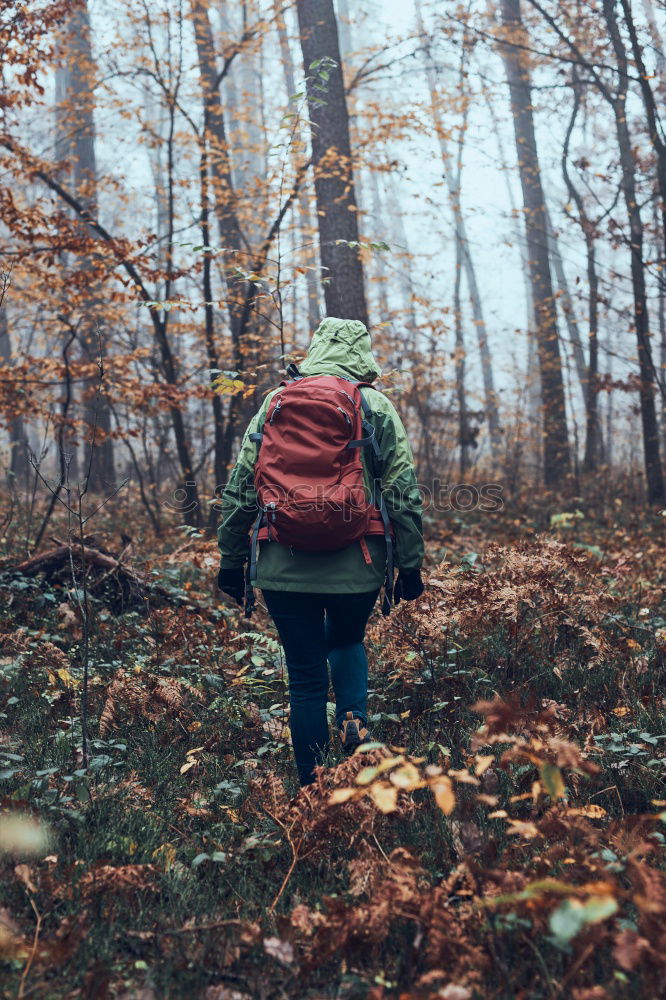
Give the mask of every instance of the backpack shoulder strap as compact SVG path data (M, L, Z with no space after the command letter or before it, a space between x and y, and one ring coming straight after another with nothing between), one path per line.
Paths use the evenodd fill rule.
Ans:
M361 399L361 403L363 410L364 418L369 419L372 415L373 411L363 391L365 389L369 388L376 392L381 394L381 390L377 389L372 383L366 382L356 382L355 385L358 388Z
M375 457L379 462L382 458L381 451L376 435L376 431L374 426L371 421L373 411L363 392L363 387L370 387L369 383L359 382L354 384L358 390L361 403L363 417L362 422L364 437L354 442L350 442L349 447L360 447L371 446Z

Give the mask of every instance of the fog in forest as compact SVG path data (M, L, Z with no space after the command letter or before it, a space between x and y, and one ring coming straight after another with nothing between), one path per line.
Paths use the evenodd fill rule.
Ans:
M351 163L339 156L334 169L344 172L361 251L366 308L392 396L418 436L417 459L422 475L465 473L539 482L549 461L546 439L567 436L568 469L630 466L640 477L645 433L663 445L664 308L660 190L661 124L651 131L650 96L658 109L663 83L662 10L648 0L636 6L614 45L603 9L554 13L532 2L519 11L484 4L368 3L352 8L341 0L336 11L339 52L345 84ZM74 329L68 356L73 388L65 418L54 385L15 419L7 441L15 471L39 451L46 420L65 433L78 463L86 461L84 439L95 422L101 479L136 475L133 440L150 456L152 496L177 489L185 464L199 465L204 492L223 479L245 417L291 356L302 353L319 318L337 301L345 312L345 289L325 301L327 274L319 253L322 214L307 161L313 86L327 109L328 66L305 69L295 8L268 3L190 5L175 1L146 5L91 1L71 27L55 22L31 92L8 104L7 170L17 170L12 189L21 211L42 213L47 230L59 213L71 219L70 246L45 250L39 228L10 237L6 273L12 275L2 314L10 356L50 359ZM241 334L234 332L231 303L261 258L261 275ZM526 136L515 134L516 103L527 94L536 160L519 165ZM646 289L636 297L629 229L641 225L640 269ZM616 101L624 100L632 164L622 166ZM102 393L84 368L100 349L110 360ZM169 393L182 397L182 432L169 428ZM647 316L649 357L638 358L637 314ZM237 374L218 377L214 414L204 402L212 370ZM640 221L627 219L627 183L635 187ZM528 90L507 86L511 55ZM522 189L537 170L543 205ZM107 236L81 225L81 213L90 209ZM541 358L539 310L552 312ZM137 268L133 277L117 252L120 241ZM43 269L49 295L34 293L38 269ZM44 457L51 475L58 464L55 445ZM541 266L548 267L548 288L535 290ZM201 188L201 155L207 160L207 190ZM138 385L152 398L146 409L137 399ZM7 85L20 91L18 64ZM132 378L115 382L114 367ZM236 232L240 247L224 244Z
M666 485L666 0L0 0L0 996L26 1000L618 1000L666 997Z

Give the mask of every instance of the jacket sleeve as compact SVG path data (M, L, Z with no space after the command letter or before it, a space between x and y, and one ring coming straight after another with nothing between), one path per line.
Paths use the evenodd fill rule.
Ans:
M249 544L249 531L258 514L257 498L254 483L254 471L258 450L258 444L250 440L250 435L262 429L268 402L268 398L256 415L252 418L243 438L237 460L222 494L221 503L221 517L217 535L222 567L229 568L242 566L248 557Z
M399 569L408 572L420 569L424 558L424 547L422 521L422 497L417 485L413 456L402 421L390 400L382 395L381 402L374 396L369 398L373 411L373 421L381 454L377 469L382 492L395 533L395 563Z

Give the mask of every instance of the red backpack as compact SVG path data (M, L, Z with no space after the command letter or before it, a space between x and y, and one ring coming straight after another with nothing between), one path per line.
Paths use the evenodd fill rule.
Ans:
M392 579L390 522L377 483L369 497L364 478L361 448L370 447L377 458L381 457L374 427L370 422L371 410L361 391L362 383L354 383L332 374L297 378L282 384L269 403L262 431L251 436L260 446L254 472L254 481L260 513L253 532L249 577L252 585L256 579L256 540L275 540L296 550L331 551L359 542L367 562L372 561L364 538L370 534L384 534L387 539L387 556Z

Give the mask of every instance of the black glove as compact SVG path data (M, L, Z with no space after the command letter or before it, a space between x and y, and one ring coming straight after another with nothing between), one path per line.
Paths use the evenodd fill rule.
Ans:
M228 568L220 568L217 581L219 589L232 598L242 607L245 595L245 579L243 567L230 567Z
M423 594L424 590L424 585L421 576L420 570L415 570L406 572L400 571L394 587L393 596L394 603L397 607L401 600L410 601L415 600Z

